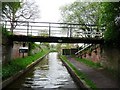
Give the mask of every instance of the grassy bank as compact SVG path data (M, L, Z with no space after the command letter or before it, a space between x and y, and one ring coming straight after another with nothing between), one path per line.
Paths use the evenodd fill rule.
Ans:
M96 63L90 60L84 59L79 58L75 57L76 60L85 64L93 68L100 68L103 67L99 64L101 63Z
M12 60L7 64L4 66L2 66L2 79L4 80L8 78L21 70L25 69L28 65L35 61L39 58L43 56L49 52L49 50L48 49L44 49L42 50L36 54L32 55L33 56L28 56L24 58L18 58L14 60Z
M87 85L93 90L97 90L97 88L95 84L90 80L88 79L87 75L79 71L73 64L68 61L66 57L62 55L63 56L60 56L61 59L69 65L69 68L70 66L73 70L78 76L81 80L85 81L86 85Z

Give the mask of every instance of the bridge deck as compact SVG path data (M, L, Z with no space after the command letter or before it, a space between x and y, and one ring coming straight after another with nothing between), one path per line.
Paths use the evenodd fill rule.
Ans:
M16 41L31 42L42 42L57 43L95 43L95 44L99 43L103 43L105 41L101 38L102 39L98 38L82 38L68 37L51 37L37 36L28 36L16 35L12 35L9 37L12 41Z

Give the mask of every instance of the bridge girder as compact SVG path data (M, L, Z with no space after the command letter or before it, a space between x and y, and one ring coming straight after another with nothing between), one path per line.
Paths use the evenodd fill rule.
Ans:
M16 35L12 35L8 37L12 40L11 41L26 42L41 42L56 43L87 43L100 44L104 43L104 40L101 38L102 39L98 38L80 38L66 37L51 37L37 36L22 36L18 35L20 36Z

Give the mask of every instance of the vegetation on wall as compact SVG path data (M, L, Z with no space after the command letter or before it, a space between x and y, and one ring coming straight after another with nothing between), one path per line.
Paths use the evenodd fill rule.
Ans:
M40 45L39 45L34 42L29 42L29 50L28 55L32 55L32 50L34 50L36 48L41 48Z
M105 25L105 30L104 37L105 41L110 43L110 41L112 45L113 43L116 44L119 42L120 34L120 30L119 32L120 26L120 18L119 20L120 16L119 13L120 15L120 2L103 2L100 4L101 8L100 7L101 12L99 22L100 24Z

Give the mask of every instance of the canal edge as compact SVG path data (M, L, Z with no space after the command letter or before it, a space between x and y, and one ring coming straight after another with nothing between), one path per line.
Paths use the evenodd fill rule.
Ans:
M28 71L33 67L45 57L49 52L43 56L39 58L35 61L30 64L24 69L20 71L14 75L10 77L2 82L2 88L4 88L18 78Z
M63 58L60 58L62 62L67 69L69 73L73 79L74 81L80 89L89 90L91 90L89 86L85 84L86 83L77 76L77 75L69 65L65 62L63 62L65 61L61 59Z

